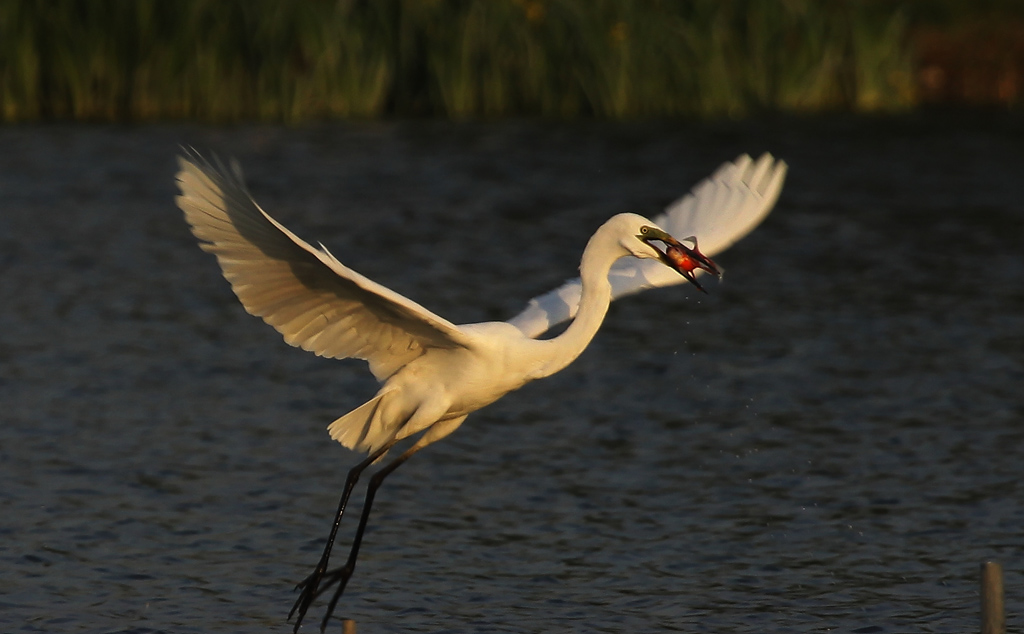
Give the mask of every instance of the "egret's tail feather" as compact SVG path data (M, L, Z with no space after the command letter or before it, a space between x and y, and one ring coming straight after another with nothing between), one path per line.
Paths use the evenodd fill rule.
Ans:
M395 430L388 422L388 418L384 415L389 397L393 395L393 391L379 393L369 401L334 421L328 427L330 436L349 449L364 452L371 452L384 444L394 436Z

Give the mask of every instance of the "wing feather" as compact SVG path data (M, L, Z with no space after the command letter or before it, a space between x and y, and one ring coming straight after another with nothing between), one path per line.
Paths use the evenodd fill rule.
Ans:
M772 209L781 191L788 165L766 153L755 162L746 154L732 162L723 164L709 177L694 186L688 194L669 205L664 213L652 221L678 239L696 235L702 252L709 256L722 252L755 228ZM578 307L581 281L577 278L568 281L559 288L531 300L524 311L509 321L529 337L537 337L552 327L574 316ZM686 279L657 261L623 258L614 264L609 274L614 299L646 289L683 283Z
M368 361L375 376L382 381L429 348L469 347L470 337L452 323L408 299L350 269L323 248L316 249L292 233L256 205L247 190L237 164L230 171L220 164L213 164L196 155L179 157L178 185L182 194L175 197L202 249L215 255L225 276L246 310L277 329L288 343L328 358L361 358Z

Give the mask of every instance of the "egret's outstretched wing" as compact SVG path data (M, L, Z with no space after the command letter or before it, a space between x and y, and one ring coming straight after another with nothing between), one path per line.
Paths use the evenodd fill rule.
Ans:
M715 173L695 186L689 194L671 204L664 213L653 220L658 226L677 237L696 236L702 253L712 256L724 250L743 237L761 222L773 207L780 193L787 169L786 164L765 153L755 162L747 155L740 156L735 162L723 164ZM531 300L524 311L509 321L529 337L537 337L555 325L573 317L577 310L581 293L581 280L577 278L548 293ZM686 279L658 261L623 257L613 266L609 276L615 298L651 288L683 283Z
M325 357L340 358L353 357L368 360L373 374L382 381L430 347L450 348L470 345L469 338L452 323L343 265L326 250L310 246L259 208L249 195L237 164L230 171L219 164L215 166L197 156L179 157L178 184L182 194L175 198L203 249L215 254L224 274L247 311L262 318L282 334L286 342Z

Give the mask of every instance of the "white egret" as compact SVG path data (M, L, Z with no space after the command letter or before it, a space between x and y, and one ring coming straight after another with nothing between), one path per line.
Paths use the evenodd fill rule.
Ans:
M329 424L328 433L345 447L370 454L349 472L325 549L313 572L297 586L302 590L288 617L297 614L296 633L312 601L334 584L338 584L320 627L323 631L353 571L375 493L385 477L420 449L454 432L470 413L531 381L559 372L581 354L598 330L613 298L647 288L678 283L704 271L720 275L717 266L698 249L695 237L690 248L670 235L699 235L708 255L721 251L750 231L771 209L781 188L787 166L766 154L755 163L745 156L725 165L654 221L629 212L612 217L595 232L583 252L579 278L534 301L513 321L456 325L345 266L324 248L313 248L259 208L249 195L237 164L230 170L192 155L180 158L177 180L181 193L176 200L204 250L215 254L224 274L246 310L280 331L286 342L325 357L365 359L382 386L372 399ZM338 569L327 571L330 554L347 502L362 472L398 442L423 432L411 446L372 476L347 562ZM535 339L552 326L575 315L573 322L557 338Z

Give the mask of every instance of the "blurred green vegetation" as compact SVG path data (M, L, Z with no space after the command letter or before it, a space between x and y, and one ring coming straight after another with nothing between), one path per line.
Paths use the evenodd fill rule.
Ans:
M955 1L935 0L931 3L855 0L355 0L5 0L0 3L0 119L7 121L51 120L145 120L166 119L294 121L324 118L398 116L494 117L512 115L623 118L657 116L736 117L759 111L900 110L916 105L913 57L908 41L909 20L917 12L931 20L958 20Z

